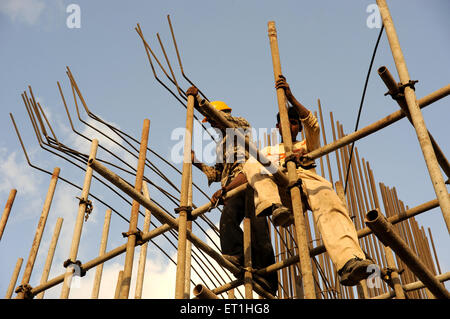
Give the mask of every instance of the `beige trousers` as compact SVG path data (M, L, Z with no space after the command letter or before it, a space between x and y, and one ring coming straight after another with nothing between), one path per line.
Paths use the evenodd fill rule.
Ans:
M337 270L340 270L349 259L357 257L365 260L365 255L359 244L356 230L346 208L332 187L330 182L313 172L299 168L297 171L298 176L302 181L303 192L306 197L308 207L303 203L304 211L309 208L312 212L314 221L321 235L326 249ZM270 207L274 203L282 203L283 205L292 209L290 197L285 190L279 189L273 180L271 175L264 171L264 168L258 163L248 162L244 165L243 169L248 181L255 191L255 206L257 215L266 208Z

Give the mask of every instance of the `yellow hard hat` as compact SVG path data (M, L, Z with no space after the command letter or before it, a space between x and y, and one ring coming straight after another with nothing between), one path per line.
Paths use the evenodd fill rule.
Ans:
M216 110L221 111L229 110L231 112L232 109L229 107L228 107L226 103L222 101L213 101L209 103L212 105L213 105ZM205 117L202 121L202 123L208 122L207 118Z

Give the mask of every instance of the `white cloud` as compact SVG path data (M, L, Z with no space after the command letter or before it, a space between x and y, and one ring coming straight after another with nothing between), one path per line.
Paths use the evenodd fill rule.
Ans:
M0 11L10 17L13 22L19 21L27 24L32 25L36 24L43 11L45 7L45 2L38 0L2 0L0 3Z

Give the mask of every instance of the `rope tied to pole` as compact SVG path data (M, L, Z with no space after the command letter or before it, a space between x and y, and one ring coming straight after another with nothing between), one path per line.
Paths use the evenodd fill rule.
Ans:
M93 210L93 205L91 200L86 199L78 197L75 198L79 199L79 205L85 204L85 221L86 223L88 219Z

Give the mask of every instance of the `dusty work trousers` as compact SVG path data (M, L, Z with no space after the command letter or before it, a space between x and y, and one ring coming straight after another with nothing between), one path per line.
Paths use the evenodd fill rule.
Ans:
M244 218L246 209L250 209L251 227L251 244L252 268L259 269L275 263L275 259L273 247L269 235L268 223L266 218L257 218L254 213L253 196L253 192L251 189L240 193L227 200L224 205L220 220L220 241L222 254L237 256L242 256L243 261L243 232L240 225ZM262 276L262 277L268 281L270 285L272 294L276 294L278 286L278 276L276 271ZM250 195L250 201L246 196Z
M365 255L358 242L357 232L353 223L349 217L348 212L346 208L332 187L330 182L313 172L300 168L296 170L298 176L302 181L302 191L306 198L309 208L313 214L313 218L322 237L323 242L326 249L337 270L340 270L349 259L357 257L365 260ZM292 209L290 197L285 189L278 190L278 187L272 179L272 175L265 173L261 173L262 166L257 163L249 163L243 166L248 181L255 191L255 199L256 215L274 203L282 203L287 207ZM307 206L303 203L303 211L306 211Z

